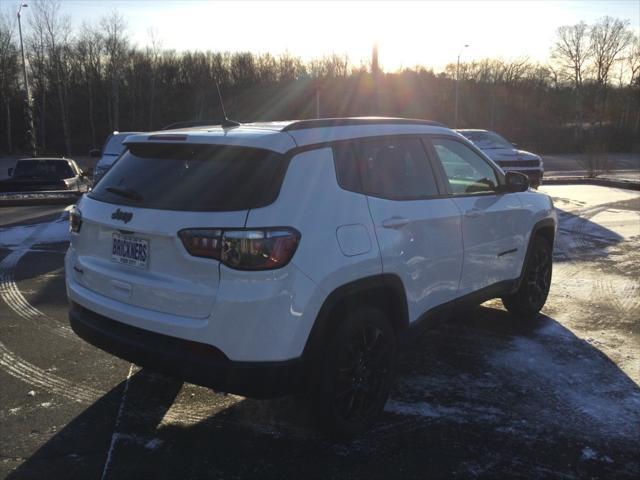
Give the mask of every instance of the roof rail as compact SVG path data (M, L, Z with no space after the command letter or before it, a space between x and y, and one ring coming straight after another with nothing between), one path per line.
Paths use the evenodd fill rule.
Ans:
M346 118L327 118L303 120L294 121L283 128L282 131L291 131L325 127L352 126L389 124L394 125L423 125L444 127L446 126L438 122L427 120L390 117L348 117Z

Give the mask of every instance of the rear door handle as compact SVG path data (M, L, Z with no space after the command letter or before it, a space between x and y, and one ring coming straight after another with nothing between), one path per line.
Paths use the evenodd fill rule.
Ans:
M388 228L392 229L401 228L409 224L410 220L407 218L397 216L393 216L382 221L382 225L384 228Z
M484 211L480 209L475 208L471 208L473 209L470 209L465 212L465 216L471 218L476 218L482 216L484 213Z

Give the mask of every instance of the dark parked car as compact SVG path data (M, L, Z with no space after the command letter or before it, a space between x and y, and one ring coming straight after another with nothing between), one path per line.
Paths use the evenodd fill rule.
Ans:
M492 131L475 129L462 129L457 131L470 140L505 171L513 171L522 173L528 176L532 187L537 188L541 185L544 172L544 167L543 162L540 156L530 152L518 149L517 145L511 143L503 137Z
M90 184L89 178L78 166L74 160L63 158L28 158L19 160L14 167L8 169L9 178L0 182L0 192L31 192L54 191L63 191L83 193L89 190Z

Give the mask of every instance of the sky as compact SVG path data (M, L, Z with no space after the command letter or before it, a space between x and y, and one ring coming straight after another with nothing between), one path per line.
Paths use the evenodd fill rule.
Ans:
M512 58L527 57L534 61L543 61L548 57L557 27L582 21L590 23L605 15L629 20L632 29L640 33L640 0L506 1L347 1L251 1L105 0L61 0L62 10L70 15L77 26L85 22L95 22L115 9L127 19L129 37L139 46L148 46L151 28L161 40L163 48L182 50L246 51L277 54L286 52L309 59L331 53L346 54L356 64L363 60L369 60L373 44L378 43L380 64L388 71L420 64L440 70L448 63L454 62L460 53L462 61L489 57ZM16 2L12 0L0 0L6 6Z

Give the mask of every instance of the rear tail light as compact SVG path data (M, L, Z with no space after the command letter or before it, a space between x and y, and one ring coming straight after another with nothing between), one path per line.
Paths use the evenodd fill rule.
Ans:
M294 254L300 239L300 233L290 228L271 228L246 230L242 229L206 229L198 228L181 230L178 234L187 252L193 256L217 259L230 268L242 270L264 270L280 268L286 265L290 261Z
M82 224L82 216L80 210L74 206L69 212L69 231L73 233L77 233L80 231Z

